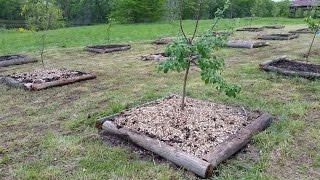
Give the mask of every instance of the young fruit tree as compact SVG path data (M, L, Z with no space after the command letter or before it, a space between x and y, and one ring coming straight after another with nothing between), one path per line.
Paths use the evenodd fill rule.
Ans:
M58 28L63 26L62 18L62 12L55 4L55 0L27 0L22 9L22 13L24 16L27 22L30 29L40 36L39 40L40 40L40 48L41 60L43 66L44 64L44 54L46 43L47 36L47 32L48 30Z
M185 31L183 25L182 16L184 0L179 0L180 6L179 10L180 14L180 29L182 36L166 47L166 52L169 56L168 60L161 62L158 66L158 70L167 73L171 70L179 72L184 71L183 90L183 94L182 98L181 109L184 110L185 106L185 102L187 82L190 71L191 64L200 68L202 80L207 84L214 84L219 91L226 93L227 96L234 97L240 92L241 88L236 85L230 84L222 77L221 72L224 68L225 63L223 58L216 55L213 53L224 46L226 42L227 36L213 35L213 30L218 23L217 21L223 16L224 12L229 6L229 1L226 2L226 4L222 10L220 9L216 12L214 20L213 27L204 34L196 38L196 36L199 26L199 21L201 16L201 12L204 1L200 0L197 1L197 7L195 27L193 31L192 35L189 39Z
M315 39L318 34L319 36L320 30L320 20L314 19L310 16L310 17L305 20L307 23L309 27L310 30L314 32L314 35L310 45L309 50L305 57L306 57L306 60L308 60L313 46L314 44Z

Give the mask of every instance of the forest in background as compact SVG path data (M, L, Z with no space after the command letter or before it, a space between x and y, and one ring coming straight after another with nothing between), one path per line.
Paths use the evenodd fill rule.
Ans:
M25 20L25 16L21 13L26 4L32 4L49 2L51 6L54 6L61 11L61 21L63 21L66 26L86 25L104 23L108 22L111 18L119 23L134 23L153 22L161 20L171 20L177 18L177 8L179 7L178 0L46 0L0 0L0 19L5 20ZM289 0L285 0L277 2L270 0L230 0L230 8L225 12L224 17L229 18L254 17L290 17L289 8L290 2ZM222 7L226 0L206 0L205 5L202 9L203 19L212 19L218 7ZM196 0L185 0L183 16L184 19L194 19L193 9L195 6ZM308 11L297 10L296 14L290 16L296 17L319 16L320 13L314 9Z

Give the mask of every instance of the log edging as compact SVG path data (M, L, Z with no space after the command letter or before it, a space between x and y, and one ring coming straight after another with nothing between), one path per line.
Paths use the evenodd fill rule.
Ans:
M16 87L31 91L37 91L53 87L61 86L77 82L96 78L96 75L94 74L86 74L78 77L75 77L66 79L62 79L50 82L47 82L39 84L32 84L22 83L18 81L11 77L7 76L6 76L2 78L2 82L3 82L10 86L15 87Z
M38 60L36 58L27 56L23 56L23 57L10 60L2 61L0 61L0 67L5 67L13 65L18 65L30 63L37 62Z
M255 120L246 127L242 129L223 143L218 146L214 151L211 151L202 158L195 157L195 156L168 145L161 141L133 131L125 127L117 127L113 122L116 117L121 115L126 112L132 109L128 109L114 115L106 117L101 119L96 122L96 128L103 132L105 134L110 135L117 136L123 139L128 140L132 143L137 145L158 155L165 159L194 173L203 178L207 178L211 176L213 172L213 169L217 167L221 163L240 150L248 143L249 143L252 136L259 132L264 130L271 124L273 120L272 116L266 113L262 114ZM151 105L160 101L161 100L156 100L140 105L145 106ZM175 94L173 94L163 99L171 98Z
M260 32L264 30L264 28L262 27L244 27L246 28L241 28L236 30L236 31L240 31L255 32Z
M249 40L229 40L227 43L227 47L234 48L247 48L249 49L262 47L269 46L269 44L265 41Z
M295 39L299 37L299 34L288 34L288 36L287 37L279 35L280 34L272 34L268 35L265 35L257 37L257 39L266 40L290 40Z
M289 31L289 33L302 34L313 34L315 33L310 30L311 29L305 28L301 28L303 29L298 29L293 31ZM303 31L306 30L308 31Z
M107 53L115 52L119 51L123 51L131 49L131 45L127 44L123 45L118 45L116 46L120 46L122 47L117 47L105 49L94 48L94 46L87 46L85 47L85 51L97 53L102 53L100 54Z
M266 25L262 27L265 27L263 28L272 29L282 29L286 27L283 25Z
M267 71L275 72L281 74L288 76L299 76L304 78L311 79L320 78L320 73L307 72L297 71L287 70L285 69L272 66L270 65L273 63L275 63L282 60L292 61L294 60L291 60L285 56L278 58L274 60L269 60L264 62L260 64L260 69ZM302 64L313 64L311 63L299 61L296 61L294 62L298 62Z

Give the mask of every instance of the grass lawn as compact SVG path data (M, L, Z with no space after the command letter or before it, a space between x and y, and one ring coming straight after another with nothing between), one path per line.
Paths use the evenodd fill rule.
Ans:
M155 24L119 25L114 26L112 39L114 42L131 43L133 48L129 51L106 54L92 54L83 51L83 45L105 43L104 29L103 25L62 29L49 32L49 43L45 61L46 67L60 67L95 72L99 78L93 80L36 92L29 92L0 84L0 179L191 179L195 177L187 172L174 168L168 163L156 163L150 157L148 161L139 158L137 154L124 147L113 147L103 143L94 126L95 121L101 117L119 112L125 108L135 106L148 101L163 97L170 93L181 93L183 74L173 73L168 74L156 73L156 62L141 62L139 56L161 51L165 47L150 45L150 40L163 35L174 35L173 25L162 23ZM256 135L248 147L231 159L219 166L214 179L320 179L320 80L311 81L303 78L286 77L272 73L263 72L258 69L258 64L271 58L284 55L302 59L302 54L307 51L312 35L302 35L298 39L287 41L270 41L271 46L259 49L224 49L219 53L225 57L227 66L224 73L228 80L241 86L243 91L237 98L232 99L218 93L213 86L204 86L196 69L192 70L188 86L188 95L195 98L204 99L247 106L253 109L260 109L277 116L277 121L264 132ZM21 52L38 57L36 37L32 32L22 33L5 30L0 32L0 55ZM287 25L285 30L268 30L263 33L293 30L304 26L302 20L291 19L257 18L252 21L254 25L282 23ZM27 71L42 67L41 63L0 68L1 75ZM241 38L253 38L257 33L237 32L234 36ZM320 52L320 42L317 38L313 51ZM320 64L320 56L311 56L310 61ZM201 21L202 30L210 25L210 21ZM240 19L240 25L248 24L249 19ZM187 20L186 25L190 31L192 23ZM224 20L222 26L226 27L228 20Z

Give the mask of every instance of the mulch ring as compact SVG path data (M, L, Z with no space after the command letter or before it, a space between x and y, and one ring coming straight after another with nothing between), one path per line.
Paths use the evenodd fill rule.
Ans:
M29 72L18 74L14 74L2 77L2 81L3 81L9 85L16 87L20 87L29 90L35 90L35 91L44 89L57 86L61 86L73 83L75 82L87 80L97 78L94 74L71 70L63 69L40 69L30 72Z
M156 53L154 54L146 55L141 57L142 60L145 61L163 61L168 59L168 56L164 53Z
M270 45L265 41L259 40L229 40L227 43L227 47L236 48L249 48L249 49L253 48L257 48L266 46Z
M278 34L273 34L258 36L257 39L266 40L289 40L298 38L299 36L298 34L286 33L276 33Z
M267 25L262 27L265 27L263 28L272 29L282 29L286 27L283 25Z
M131 49L131 45L119 45L113 44L111 45L101 45L89 46L85 47L85 50L90 52L99 53L109 53L119 51L123 51Z
M278 73L290 76L298 76L311 79L318 78L320 78L320 65L307 62L290 60L286 57L282 57L275 60L266 61L260 65L260 68L267 71L277 72Z
M294 31L289 31L289 33L305 34L314 34L314 33L311 29L307 28L301 28L303 29L298 29Z
M174 41L172 40L175 38L169 37L163 37L161 38L160 38L152 42L152 44L161 45L165 45L170 43Z
M255 32L259 32L264 30L264 28L262 27L244 27L246 28L242 28L235 30L238 31L242 31Z
M5 56L0 56L0 67L4 67L12 65L26 64L27 63L37 62L37 59L35 58L24 55L7 55Z
M243 107L230 106L207 101L186 98L186 105L185 110L181 110L180 104L181 102L181 97L176 95L170 95L169 97L142 105L138 107L123 111L117 114L98 121L96 127L111 136L118 136L142 147L158 155L203 177L207 177L211 175L212 168L228 158L246 145L253 134L263 130L272 122L272 117L259 111L251 111Z

